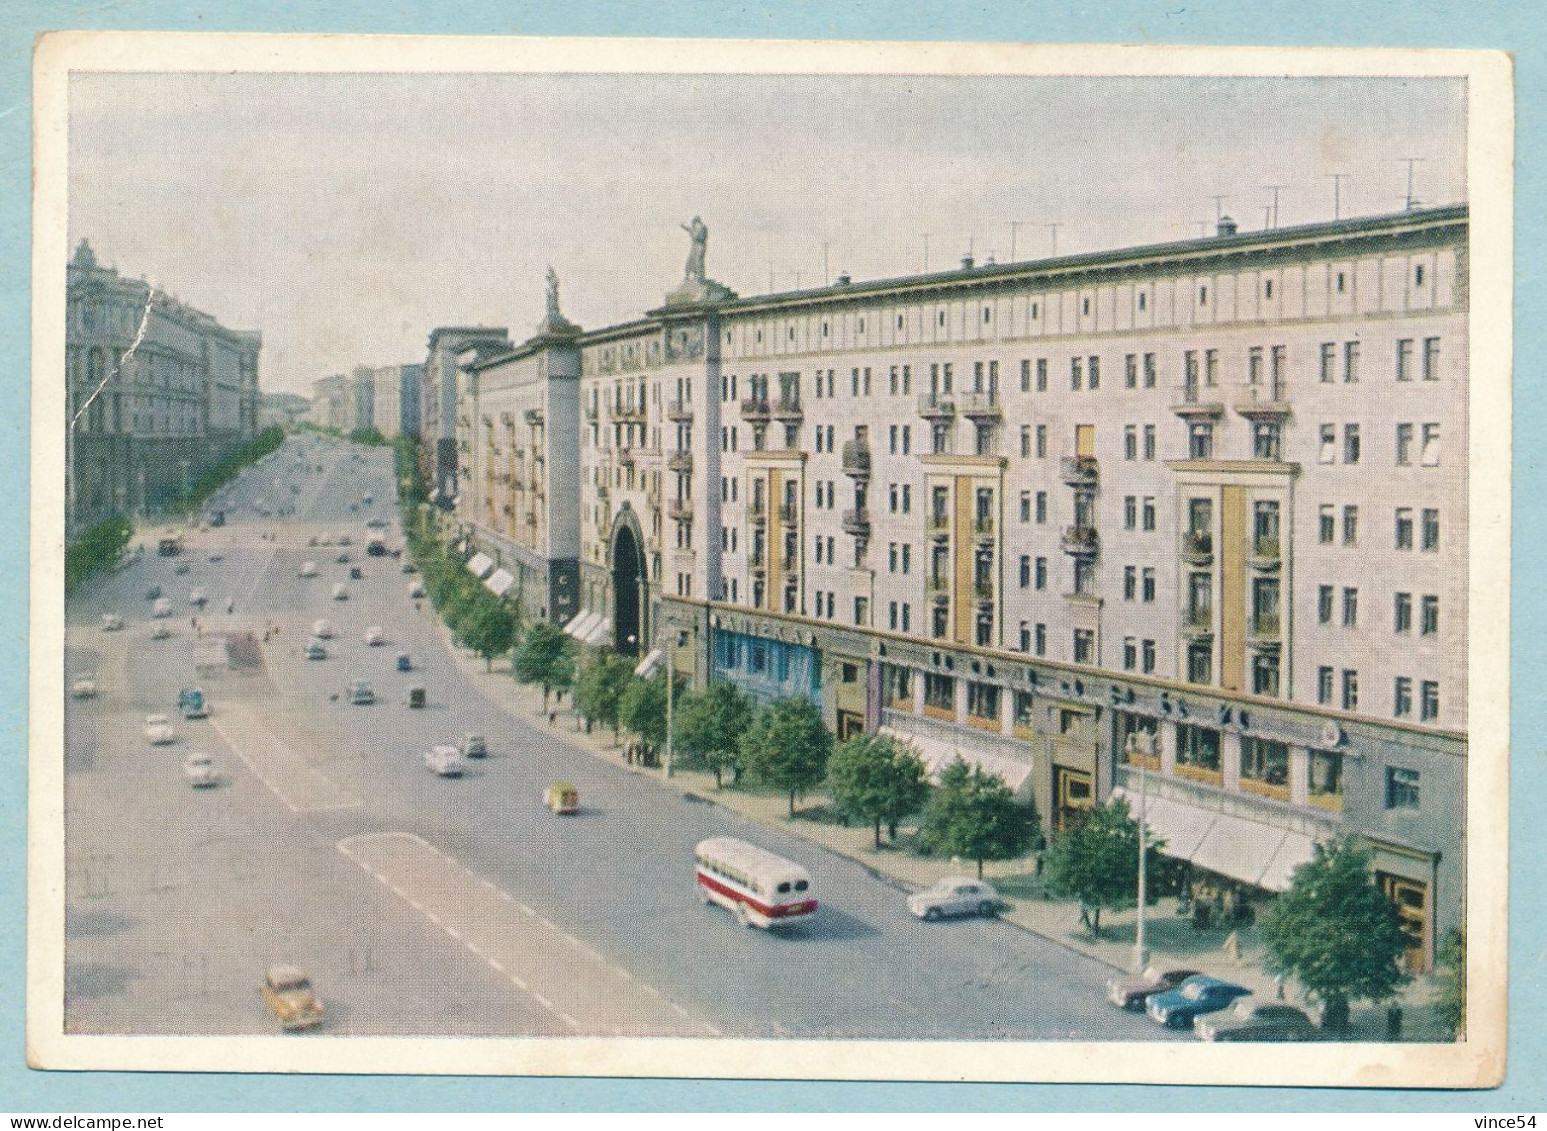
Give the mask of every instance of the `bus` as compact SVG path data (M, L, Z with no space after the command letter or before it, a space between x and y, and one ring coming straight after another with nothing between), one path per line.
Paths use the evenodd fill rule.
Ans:
M743 926L767 929L800 921L816 912L818 902L811 895L811 880L806 870L797 864L749 843L734 838L722 837L703 840L695 847L696 869L695 879L699 894L705 903L716 903L732 911Z

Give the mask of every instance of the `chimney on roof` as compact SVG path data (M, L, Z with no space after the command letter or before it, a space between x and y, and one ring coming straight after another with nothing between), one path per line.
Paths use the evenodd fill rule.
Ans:
M1237 223L1230 217L1226 215L1219 218L1217 226L1217 237L1223 237L1233 236L1237 234Z
M847 272L842 272L837 276L836 285L840 287L846 287L851 285L851 275Z
M975 262L972 255L967 255L962 258L961 262L963 270L969 270L973 269Z

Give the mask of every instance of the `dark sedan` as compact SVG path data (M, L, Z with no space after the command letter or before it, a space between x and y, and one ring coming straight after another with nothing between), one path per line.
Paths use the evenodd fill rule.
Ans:
M1185 1029L1191 1027L1195 1018L1227 1008L1239 998L1252 993L1248 988L1205 975L1196 975L1182 982L1176 989L1150 996L1146 1005L1146 1012L1151 1019L1170 1028Z
M1198 971L1187 969L1174 969L1164 970L1151 966L1140 975L1112 978L1107 981L1107 997L1114 1005L1126 1010L1138 1011L1143 1009L1148 998L1155 994L1170 991L1186 980L1197 975Z

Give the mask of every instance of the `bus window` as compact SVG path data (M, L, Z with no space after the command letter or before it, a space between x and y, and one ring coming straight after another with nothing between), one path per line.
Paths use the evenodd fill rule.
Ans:
M781 894L787 894L791 889L791 884L787 881L779 883L776 890Z

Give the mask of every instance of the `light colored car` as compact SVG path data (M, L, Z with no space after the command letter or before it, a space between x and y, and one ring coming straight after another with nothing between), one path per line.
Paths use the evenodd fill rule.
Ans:
M1151 965L1142 974L1108 979L1106 986L1108 1000L1117 1007L1128 1010L1142 1011L1148 998L1152 995L1169 991L1200 972L1188 969L1162 969Z
M408 591L409 598L417 600L425 598L426 592L425 588L422 583L416 582L410 585Z
M1241 998L1228 1010L1197 1017L1193 1025L1194 1032L1203 1040L1222 1042L1282 1042L1315 1041L1320 1039L1320 1032L1305 1012L1293 1006Z
M318 639L314 639L309 641L304 650L304 655L307 660L325 660L327 656L326 648L322 641Z
M156 640L161 640L170 638L172 634L170 628L164 623L158 623L152 628L151 635L151 639Z
M1000 901L996 890L982 881L960 876L947 876L932 886L908 897L908 908L917 917L932 921L949 916L971 915L992 916L997 913Z
M468 758L482 758L487 756L487 744L484 735L469 732L464 734L460 746L461 753Z
M124 625L123 618L118 614L111 613L102 615L102 628L104 632L118 631L122 629Z
M312 560L308 560L303 562L298 575L302 578L313 578L318 576L319 570L316 562Z
M332 639L334 631L330 621L326 619L317 619L312 626L312 636L322 640Z
M463 758L457 747L448 745L437 745L424 754L425 765L438 776L447 777L460 777L464 770Z
M341 583L336 583L332 589L332 599L336 601L342 601L347 600L348 594L346 586Z
M383 645L385 642L384 630L378 626L371 626L364 632L364 641L366 645L374 647Z
M166 745L175 742L175 733L167 717L160 714L146 715L144 726L144 732L151 745Z
M341 534L337 539L337 544L346 547L352 545L352 538L346 534Z
M357 679L351 682L348 692L348 700L353 705L369 705L375 702L374 693L368 681L361 679Z
M207 603L208 599L206 592L198 588L190 590L189 599L189 605L201 608Z
M81 676L74 679L71 685L70 692L71 696L78 699L85 699L95 697L99 691L94 677L86 676Z
M305 972L294 966L278 964L269 968L260 989L260 995L287 1032L316 1027L322 1022L324 1015L323 1004L317 997Z
M172 613L172 604L169 598L162 597L154 600L152 607L152 616L157 619L170 617Z
M211 755L202 753L188 754L183 763L182 774L193 788L206 788L218 784L218 776Z

